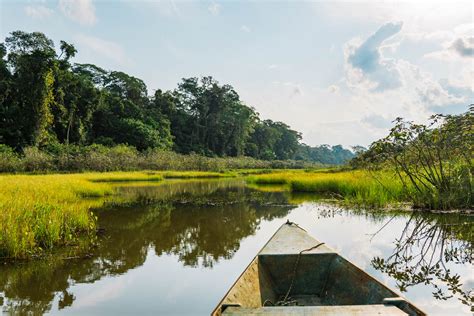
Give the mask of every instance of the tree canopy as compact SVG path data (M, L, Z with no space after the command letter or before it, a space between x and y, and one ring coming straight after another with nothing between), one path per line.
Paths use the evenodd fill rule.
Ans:
M144 81L120 71L109 71L92 64L79 64L70 62L78 52L74 45L61 40L57 51L53 42L42 33L17 31L11 33L0 46L0 143L21 151L30 145L44 149L59 144L89 145L94 143L106 145L128 144L141 151L154 148L176 151L180 153L194 153L209 156L247 156L267 160L279 160L296 159L339 164L348 160L352 153L340 146L311 148L301 143L301 134L282 122L261 119L253 107L245 104L231 85L221 84L211 76L200 78L184 78L173 91L155 90L151 97Z

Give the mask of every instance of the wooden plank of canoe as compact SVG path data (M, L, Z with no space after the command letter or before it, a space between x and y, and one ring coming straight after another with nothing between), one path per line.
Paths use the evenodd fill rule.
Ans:
M233 304L249 307L261 307L262 305L261 298L262 296L272 300L276 300L271 291L272 287L269 277L262 271L258 267L258 258L256 257L244 271L234 284L218 306L217 310L214 311L213 315L220 315L219 306L221 305L235 305Z
M259 255L282 255L297 254L303 250L308 249L321 243L317 240L309 235L306 231L295 224L291 225L282 225L259 253ZM324 244L314 249L303 253L305 254L326 253L334 253L335 251Z
M336 315L341 316L374 316L378 315L393 316L403 316L407 314L395 306L381 305L348 305L344 306L298 306L276 307L247 308L237 307L229 307L224 311L223 316L239 316L246 315L250 316L267 315L290 315L299 316L303 315L308 316L327 316L331 315L332 316Z

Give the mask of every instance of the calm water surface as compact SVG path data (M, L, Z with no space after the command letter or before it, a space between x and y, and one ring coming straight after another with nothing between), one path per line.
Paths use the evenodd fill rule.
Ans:
M288 219L299 224L317 239L323 241L372 275L391 287L403 290L405 296L423 310L434 315L470 315L470 299L474 283L474 275L472 267L473 217L466 215L425 215L409 213L368 213L346 210L316 201L310 196L292 195L287 192L276 192L279 188L249 188L240 180L221 180L217 181L167 181L157 186L135 186L119 188L121 201L110 201L105 208L97 211L100 227L105 229L91 253L90 258L74 260L61 253L51 259L20 264L3 264L0 268L0 307L4 314L13 313L95 315L158 315L208 315L254 256L280 225Z

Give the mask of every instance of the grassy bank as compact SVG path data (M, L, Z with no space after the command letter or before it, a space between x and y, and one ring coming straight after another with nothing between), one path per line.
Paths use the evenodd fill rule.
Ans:
M140 181L149 181L156 182L166 178L202 178L232 176L228 173L181 172L109 172L102 173L61 174L41 175L0 175L0 258L30 258L61 245L71 245L76 244L81 236L95 235L96 225L96 218L90 209L102 206L109 196L115 194L114 185L121 182Z
M357 205L365 207L385 207L391 204L407 201L406 196L407 192L404 190L401 182L388 173L380 172L374 175L364 171L347 171L333 172L329 171L299 172L288 171L281 173L275 173L248 177L248 182L262 185L273 184L287 185L290 190L294 192L301 192L312 193L338 199L353 205Z

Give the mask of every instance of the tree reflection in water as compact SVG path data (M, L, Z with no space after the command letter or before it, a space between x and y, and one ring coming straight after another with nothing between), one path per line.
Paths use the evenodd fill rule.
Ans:
M397 280L397 286L403 293L408 288L418 284L431 285L434 290L433 295L436 299L445 300L456 297L464 304L469 306L473 312L474 294L473 289L464 287L461 281L461 276L447 268L447 263L464 264L472 264L473 254L473 221L465 219L470 217L453 214L448 215L444 214L432 215L413 213L408 220L400 236L395 242L395 247L391 255L386 258L375 257L372 261L372 265L378 270L387 274Z
M151 248L159 256L167 254L175 255L182 264L186 266L212 268L215 263L223 259L230 259L239 248L242 239L255 233L262 219L270 220L274 218L286 216L294 206L288 205L286 196L282 193L260 192L246 188L245 183L222 181L211 181L179 182L151 187L133 187L121 189L121 198L127 201L127 206L117 206L118 201L111 201L105 209L97 211L99 218L99 227L105 228L105 234L99 241L90 258L78 260L65 260L58 255L48 260L3 265L0 269L0 295L4 311L11 313L44 313L51 310L55 297L58 301L58 310L72 305L75 299L74 295L68 292L68 288L75 283L92 283L106 276L122 274L133 268L143 265Z

